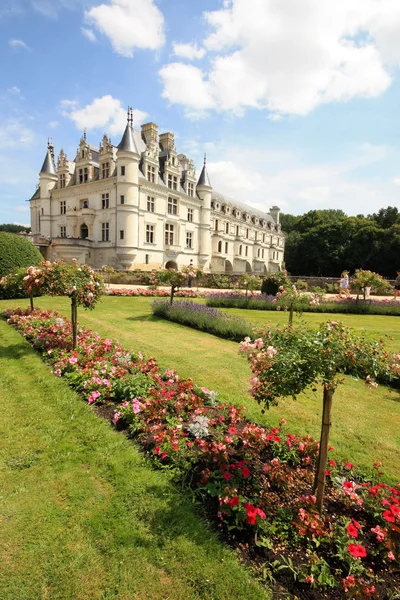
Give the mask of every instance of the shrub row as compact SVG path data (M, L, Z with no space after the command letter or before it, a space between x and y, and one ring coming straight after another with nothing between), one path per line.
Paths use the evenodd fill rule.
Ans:
M138 296L151 297L169 297L171 293L167 290L156 288L141 288L133 289L121 288L119 289L111 289L107 291L107 295L113 296L134 297ZM178 290L174 295L178 297L191 298L195 298L200 297L198 293L192 290Z
M400 303L396 301L380 300L357 301L356 299L344 299L333 301L330 300L321 302L317 304L301 307L302 312L325 313L356 314L385 315L392 316L400 316ZM233 293L225 292L227 293L211 293L207 295L206 304L211 307L220 308L233 308L263 310L284 310L285 306L284 302L276 300L271 296L259 295L248 296L247 298L242 295Z
M205 500L209 514L224 533L257 568L257 556L263 555L260 576L268 580L275 578L286 584L296 596L314 598L395 598L399 591L397 569L399 557L400 491L379 482L379 463L375 464L374 477L366 481L351 462L340 464L330 458L327 491L326 513L322 518L315 510L315 499L311 492L318 445L310 436L300 437L281 428L267 429L247 422L241 409L219 403L216 393L194 385L192 379L182 380L172 369L161 372L154 358L146 360L140 352L126 351L116 342L84 329L80 329L78 350L72 351L70 324L56 313L49 311L28 313L19 309L6 311L5 317L42 355L51 365L55 374L63 377L89 403L117 403L112 421L118 426L125 425L157 467L168 470L175 481L191 487L198 499Z
M236 341L240 341L252 332L252 326L244 320L239 318L224 314L214 308L188 301L176 301L171 305L169 301L157 300L152 303L152 310L154 315L165 319L231 340Z

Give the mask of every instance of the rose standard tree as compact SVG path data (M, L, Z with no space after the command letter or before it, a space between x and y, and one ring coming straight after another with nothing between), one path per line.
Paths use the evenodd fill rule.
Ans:
M397 357L391 357L385 350L383 342L370 341L355 335L350 329L339 323L333 321L321 325L318 330L308 329L303 326L294 327L290 325L282 328L265 328L259 332L259 336L253 343L248 337L240 344L240 350L247 353L253 375L250 381L252 386L250 392L257 402L267 407L278 404L279 398L290 397L295 398L308 387L320 383L323 389L323 406L319 453L316 468L314 488L317 498L317 510L322 513L329 442L333 396L338 385L344 382L343 374L347 373L364 378L369 387L376 387L376 377L386 382L400 375L400 370Z
M29 267L24 278L23 284L29 295L32 296L32 290L41 291L42 293L54 296L68 296L71 300L72 346L76 349L77 337L77 306L83 306L87 309L92 310L104 291L104 284L102 278L97 274L87 264L79 265L74 258L70 264L63 261L50 262L48 261L43 262L37 267Z
M170 304L173 304L174 295L177 289L188 284L189 279L193 279L201 276L202 272L201 270L193 266L184 266L181 270L169 269L161 270L157 272L157 278L160 283L171 287L170 294Z

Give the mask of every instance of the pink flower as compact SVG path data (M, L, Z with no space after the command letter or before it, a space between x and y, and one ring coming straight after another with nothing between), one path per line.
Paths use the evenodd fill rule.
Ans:
M281 422L282 426L283 425L287 423L287 420L286 419L282 419Z
M88 403L91 404L95 402L100 396L100 392L96 391L93 391L91 395L90 395L88 399Z
M120 418L121 417L121 413L119 412L115 412L112 420L114 424L117 423L117 422Z
M79 360L75 357L70 357L69 359L69 363L72 364L76 364L78 361Z
M388 558L390 561L394 561L395 559L395 557L392 551L389 551L388 554Z
M156 446L154 450L154 454L157 455L160 453L160 446Z

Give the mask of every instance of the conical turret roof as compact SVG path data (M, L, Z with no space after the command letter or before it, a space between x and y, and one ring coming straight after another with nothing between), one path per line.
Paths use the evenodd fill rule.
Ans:
M52 147L49 143L47 152L41 169L40 174L45 173L53 175L56 175L56 170L54 162L54 160L52 152Z
M197 183L197 186L207 186L211 188L212 187L208 174L206 166L206 157L204 157L204 164L199 179Z
M134 153L139 154L136 142L135 141L133 127L133 112L131 108L128 111L128 116L126 128L120 143L118 146L118 150L121 151L130 152Z

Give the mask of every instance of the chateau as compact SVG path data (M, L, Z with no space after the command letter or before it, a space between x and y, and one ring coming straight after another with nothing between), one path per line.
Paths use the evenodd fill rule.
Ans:
M89 145L85 131L80 141L75 160L70 162L62 149L55 166L53 146L50 142L40 174L40 184L30 200L32 239L36 244L48 245L46 258L77 259L99 269L106 264L118 269L140 269L177 268L191 264L216 273L248 273L262 274L279 269L283 259L284 239L279 222L279 208L274 205L267 214L215 191L210 182L205 161L199 178L197 179L193 161L176 152L173 133L158 134L158 126L152 122L141 126L141 133L134 131L132 109L129 109L126 129L119 144L116 148L105 133L99 148Z

